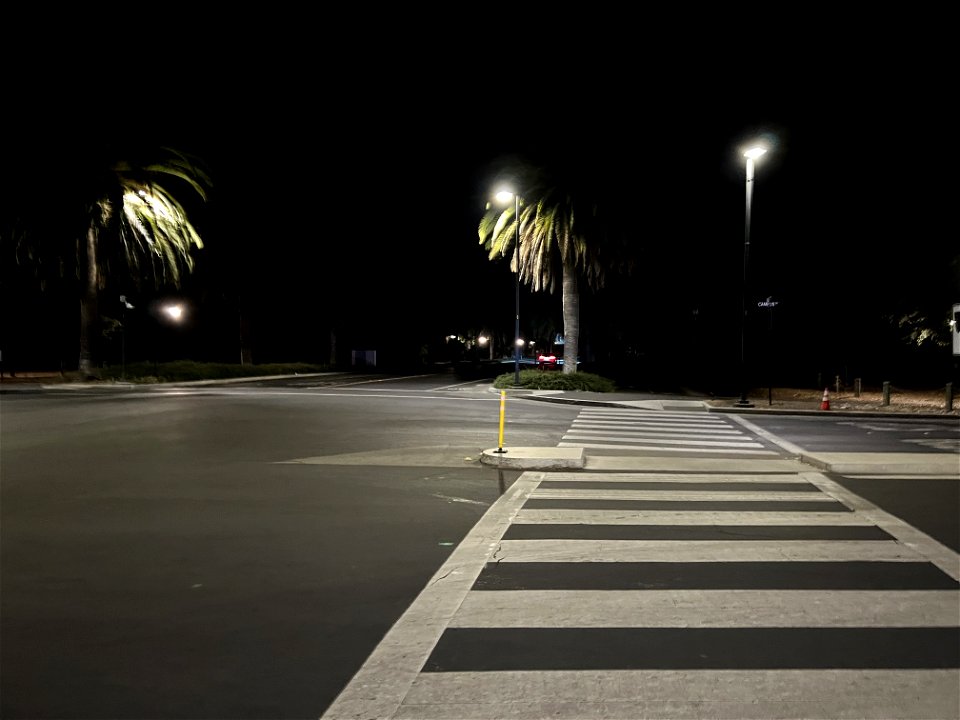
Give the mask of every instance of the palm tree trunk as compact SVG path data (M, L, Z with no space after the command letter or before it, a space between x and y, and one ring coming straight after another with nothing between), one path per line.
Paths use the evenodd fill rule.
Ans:
M562 308L564 331L563 362L563 373L577 373L577 358L579 354L579 296L577 275L574 267L564 264L562 276Z
M96 362L95 357L96 328L98 317L98 269L96 260L97 238L97 231L92 225L87 231L84 252L84 275L80 307L80 354L78 368L80 375L85 378L93 375Z

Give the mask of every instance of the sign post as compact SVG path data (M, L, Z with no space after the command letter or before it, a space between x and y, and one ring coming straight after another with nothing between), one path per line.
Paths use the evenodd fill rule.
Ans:
M759 308L767 308L769 311L768 350L768 362L767 366L768 382L768 405L772 406L772 371L771 367L772 363L772 350L771 346L773 331L773 310L780 302L773 300L772 296L768 296L766 299L757 303Z

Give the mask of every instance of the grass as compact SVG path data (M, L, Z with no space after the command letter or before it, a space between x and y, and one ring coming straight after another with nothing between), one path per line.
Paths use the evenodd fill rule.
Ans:
M143 384L167 382L180 382L277 375L287 375L304 374L331 371L329 366L305 363L244 364L218 363L206 363L185 360L155 364L147 362L129 363L124 370L119 366L108 366L98 369L97 378L102 381L123 381ZM64 378L69 381L79 380L75 373L67 373Z

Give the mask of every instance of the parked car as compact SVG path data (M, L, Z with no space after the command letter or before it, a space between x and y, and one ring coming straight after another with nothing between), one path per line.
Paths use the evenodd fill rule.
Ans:
M557 356L552 354L548 355L544 354L540 354L537 358L537 365L540 370L559 369L559 367L562 363L562 360L557 358Z

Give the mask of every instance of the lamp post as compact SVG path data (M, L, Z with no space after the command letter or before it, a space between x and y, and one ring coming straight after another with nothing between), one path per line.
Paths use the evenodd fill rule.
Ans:
M507 202L512 197L515 202L515 253L516 259L515 282L515 353L514 364L515 368L514 381L515 386L520 386L520 355L522 342L520 338L520 280L519 276L520 266L520 212L519 207L520 199L518 194L508 190L502 190L495 195L500 202Z
M761 146L755 146L746 150L743 155L746 159L745 214L745 225L743 259L743 279L741 291L741 322L740 375L741 395L736 404L737 407L754 407L747 399L745 344L747 305L746 297L747 291L747 276L750 241L751 211L754 176L754 160L766 153L766 148Z

